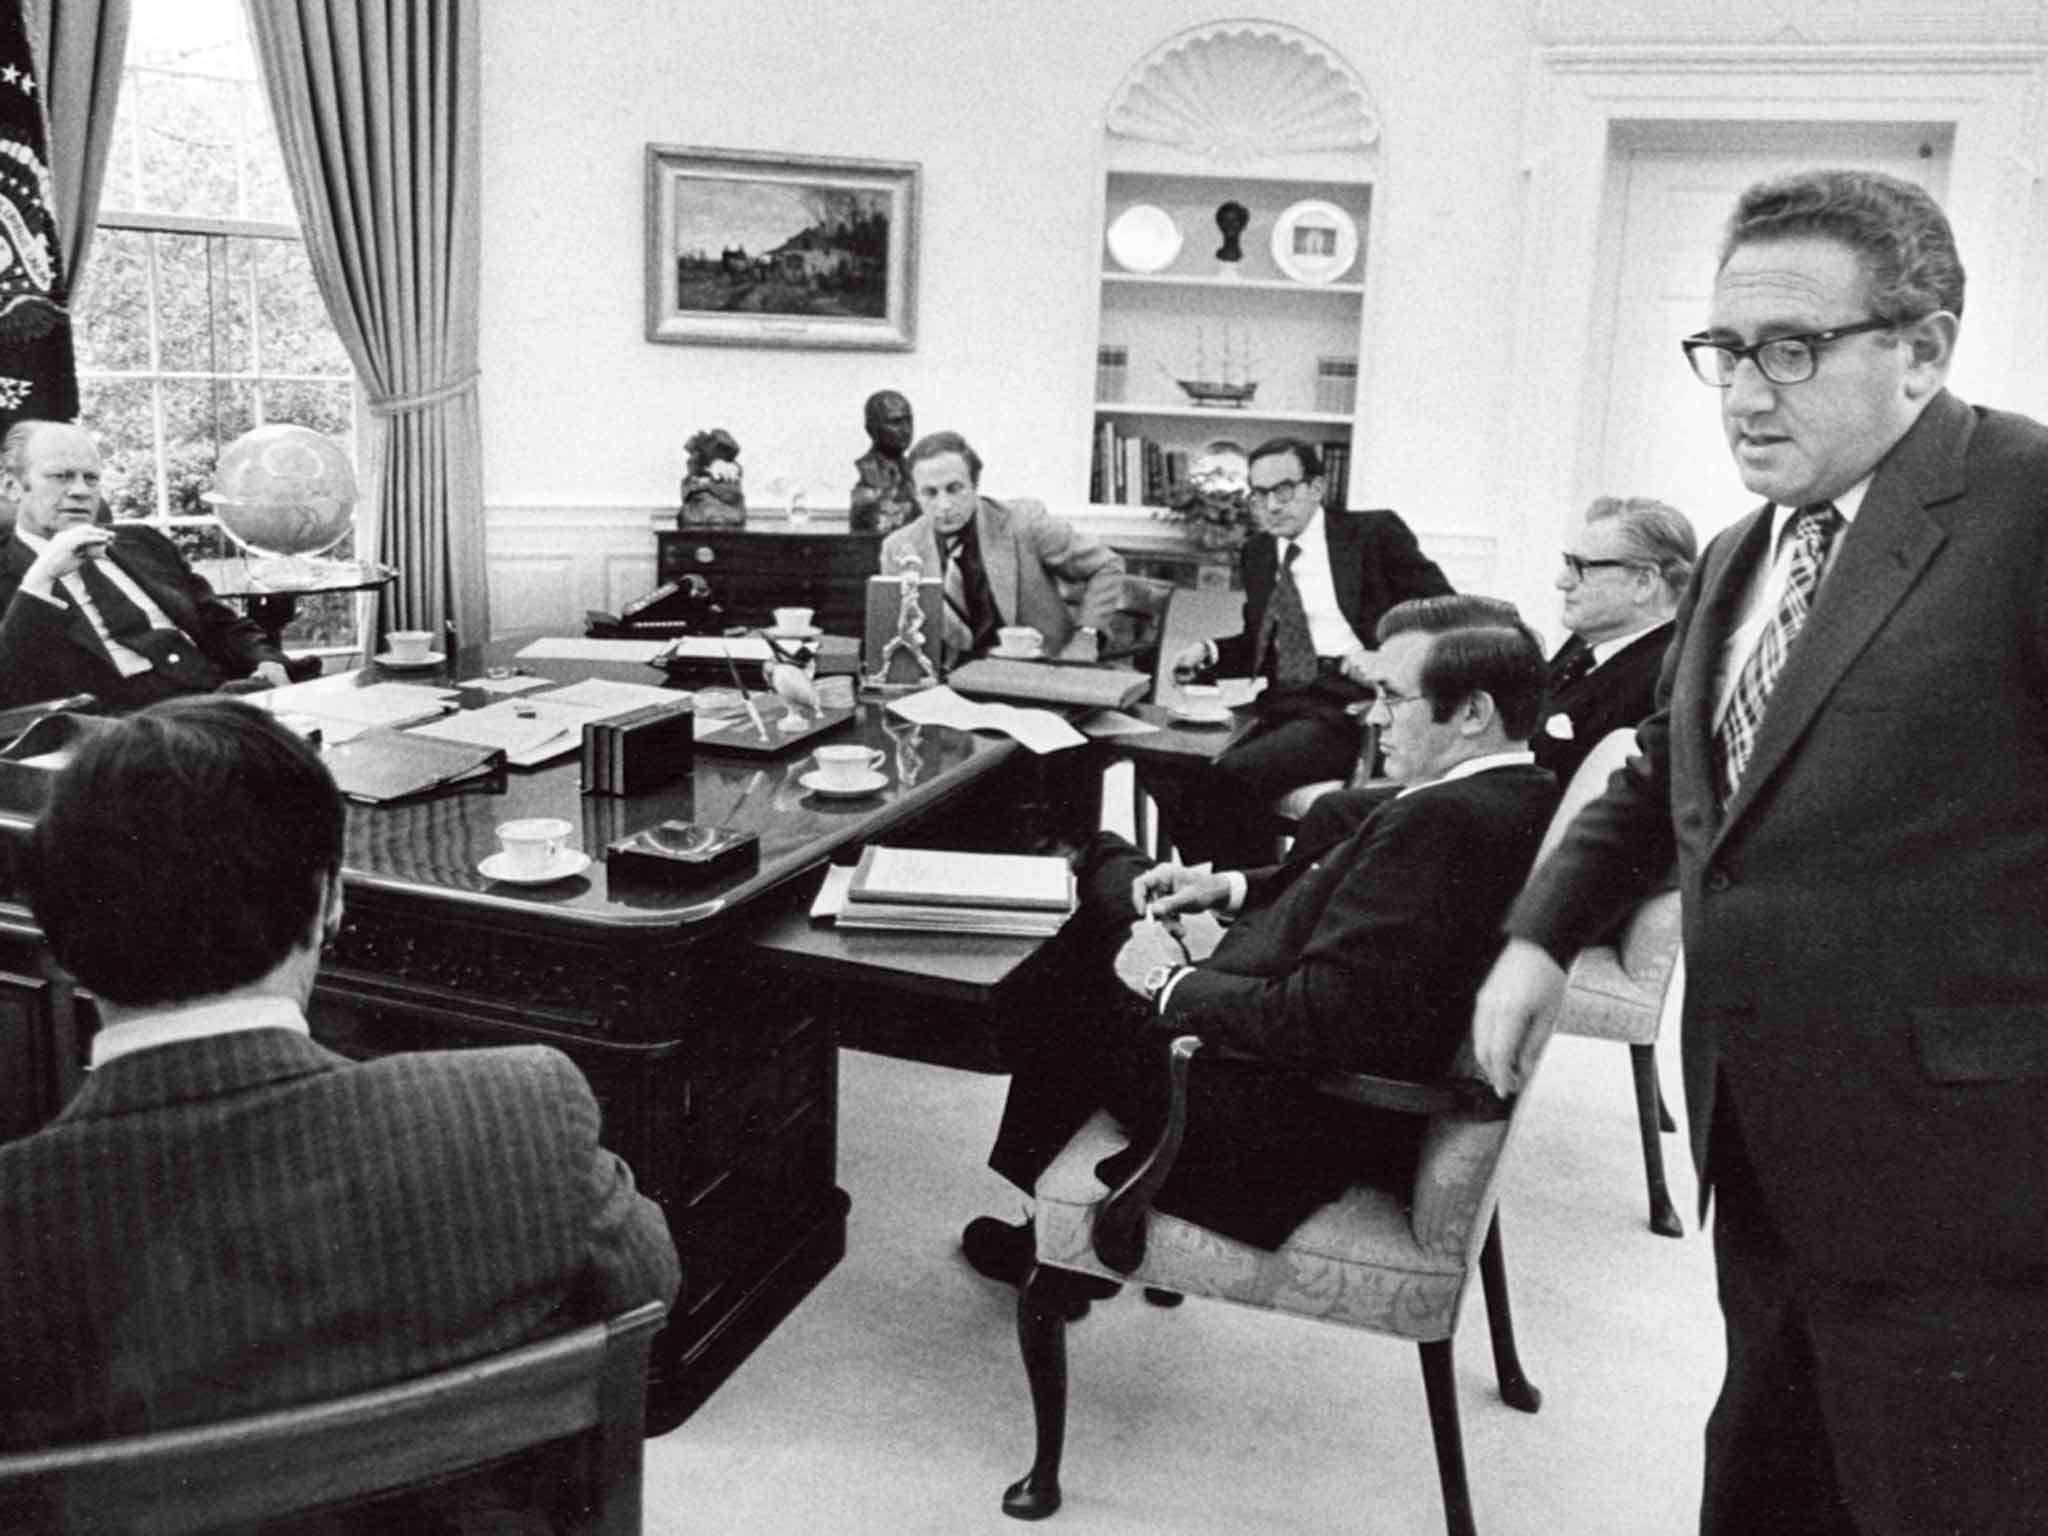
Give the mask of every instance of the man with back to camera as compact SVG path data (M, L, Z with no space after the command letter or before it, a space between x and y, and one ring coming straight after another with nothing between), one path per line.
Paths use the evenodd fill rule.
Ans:
M1946 392L1965 284L1947 219L1921 188L1874 172L1813 170L1749 188L1729 221L1706 330L1683 343L1695 371L1719 392L1724 429L1744 485L1769 502L1711 542L1682 604L1640 755L1582 815L1509 915L1509 941L1475 1008L1475 1044L1496 1087L1514 1087L1530 1021L1556 1002L1569 956L1651 887L1676 850L1684 915L1686 1088L1704 1208L1710 1190L1729 1365L1706 1435L1702 1532L1982 1533L2048 1530L2048 1213L2035 1188L2048 1100L2048 428Z
M1046 655L1093 661L1099 636L1122 600L1124 563L1119 554L1028 499L996 500L978 493L982 460L959 433L941 431L918 440L904 456L921 516L885 537L880 552L880 573L893 576L904 553L918 556L923 574L945 580L944 642L948 664L987 653L995 644L999 627L1028 626L1039 630ZM1059 584L1082 586L1077 613L1070 613Z
M1383 613L1402 600L1448 594L1452 589L1439 568L1424 556L1407 524L1393 511L1326 512L1321 458L1314 444L1278 437L1253 449L1249 463L1252 506L1260 527L1243 551L1244 606L1242 631L1220 641L1195 641L1172 658L1174 676L1184 682L1208 670L1265 677L1252 730L1198 772L1144 773L1144 786L1159 804L1168 838L1184 859L1239 868L1265 863L1272 847L1271 802L1292 788L1325 779L1348 780L1361 750L1362 726L1349 710L1365 701L1372 672L1366 643Z
M171 700L104 727L57 776L26 853L30 901L55 959L97 997L101 1021L85 1086L50 1125L0 1150L0 1451L144 1433L340 1395L424 1374L676 1294L679 1266L663 1215L599 1141L599 1108L574 1064L549 1047L407 1053L354 1063L309 1039L305 1013L323 946L342 919L343 806L318 754L267 714L231 699Z
M156 530L135 522L101 523L100 452L85 429L67 424L23 419L10 428L0 448L0 486L15 503L15 527L0 554L0 707L89 692L115 710L133 709L164 698L213 691L228 681L252 676L273 687L288 681L284 656L251 620L219 601L169 540Z
M1213 873L1150 861L1122 839L1103 833L1077 870L1084 899L1075 927L1085 972L1008 1047L1015 1070L990 1166L1025 1192L1096 1107L1107 1107L1144 1142L1163 1112L1166 1043L1184 1033L1252 1053L1266 1062L1195 1058L1189 1132L1157 1206L1244 1241L1275 1247L1316 1208L1359 1179L1399 1183L1411 1178L1420 1120L1331 1102L1309 1091L1298 1072L1274 1072L1271 1061L1430 1079L1447 1073L1469 1026L1469 1002L1498 947L1497 924L1526 874L1557 798L1557 782L1525 750L1544 687L1542 648L1510 603L1456 594L1398 604L1380 619L1370 675L1390 774L1405 787L1338 847L1246 873ZM1019 1284L1033 1260L1031 1227L978 1217L962 1235L968 1262L988 1277ZM1236 915L1213 955L1195 965L1161 924L1132 919L1150 909L1164 917L1210 909Z

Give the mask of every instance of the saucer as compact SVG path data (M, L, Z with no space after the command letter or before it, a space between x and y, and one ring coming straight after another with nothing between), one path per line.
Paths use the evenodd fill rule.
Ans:
M821 638L823 631L817 625L790 628L772 627L766 630L765 634L772 639L799 641Z
M1045 652L1042 647L1025 650L1008 650L998 647L989 653L992 658L1022 661L1036 661L1045 659Z
M1231 723L1234 715L1229 707L1220 703L1212 705L1175 705L1169 707L1168 713L1171 720L1178 724L1197 726L1223 726Z
M820 772L812 770L798 776L798 782L812 793L828 798L857 798L878 792L889 783L886 773L871 770L852 786L844 786L827 783Z
M387 652L375 657L376 665L393 670L423 670L438 667L446 660L445 653L438 651L429 651L422 657L401 659Z
M493 881L521 885L534 885L550 883L582 874L592 864L591 856L581 850L565 849L552 864L536 872L513 872L503 851L483 858L478 865L478 871Z

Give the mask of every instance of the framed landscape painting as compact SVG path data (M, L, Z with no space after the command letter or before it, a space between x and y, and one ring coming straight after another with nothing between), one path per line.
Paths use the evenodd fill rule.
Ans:
M914 344L919 165L913 163L785 155L649 144L646 151L647 339L654 342L909 350Z

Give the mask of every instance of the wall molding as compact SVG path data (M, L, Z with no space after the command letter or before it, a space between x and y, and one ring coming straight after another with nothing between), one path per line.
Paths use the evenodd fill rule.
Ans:
M1657 42L1747 43L1773 46L1890 43L1937 46L1976 43L2048 43L2048 0L1851 0L1685 0L1539 0L1533 8L1533 28L1541 44Z

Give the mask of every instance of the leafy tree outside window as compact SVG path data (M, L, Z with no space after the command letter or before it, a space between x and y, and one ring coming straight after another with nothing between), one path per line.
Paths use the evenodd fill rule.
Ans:
M204 503L221 448L254 426L285 421L327 433L357 462L358 390L352 368L320 300L297 224L239 0L136 0L98 228L84 282L74 302L74 333L84 420L99 438L106 460L103 489L116 518L143 518L162 528L194 560L241 555ZM358 640L355 600L347 594L307 596L285 638L292 649L353 648ZM353 535L332 553L347 558L356 543Z

